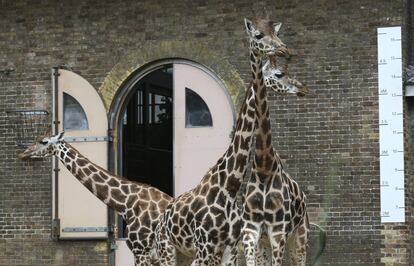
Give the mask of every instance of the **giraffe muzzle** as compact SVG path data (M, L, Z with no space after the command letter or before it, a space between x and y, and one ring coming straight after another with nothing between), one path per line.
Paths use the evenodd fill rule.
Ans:
M298 93L297 91L297 95L300 97L303 97L309 94L313 94L311 92L307 86L303 85L304 86L300 87Z

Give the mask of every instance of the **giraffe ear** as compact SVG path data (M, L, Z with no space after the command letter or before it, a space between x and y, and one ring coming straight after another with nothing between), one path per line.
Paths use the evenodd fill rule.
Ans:
M278 22L280 23L274 23L273 27L274 27L275 34L279 34L278 33L282 25L282 23Z
M245 26L246 31L249 36L254 36L255 28L252 22L246 18L244 18Z

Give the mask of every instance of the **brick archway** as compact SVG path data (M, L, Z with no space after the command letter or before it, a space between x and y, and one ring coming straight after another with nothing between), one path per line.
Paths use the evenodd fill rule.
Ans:
M234 105L238 109L245 87L243 81L240 76L232 65L217 54L213 52L207 47L195 42L181 41L163 41L156 44L149 44L142 49L132 52L125 57L117 64L113 68L107 76L99 89L99 93L101 94L106 110L109 111L118 91L133 73L143 66L149 63L167 59L184 59L192 61L202 65L207 68L216 75L224 85L232 99Z

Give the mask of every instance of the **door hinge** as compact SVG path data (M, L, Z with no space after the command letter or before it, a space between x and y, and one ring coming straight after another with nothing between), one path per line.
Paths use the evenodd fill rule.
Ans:
M52 220L52 239L54 240L58 240L60 236L60 219L58 218L56 218Z

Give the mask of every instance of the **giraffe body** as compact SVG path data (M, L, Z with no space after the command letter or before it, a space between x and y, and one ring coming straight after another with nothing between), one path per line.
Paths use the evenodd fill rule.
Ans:
M153 187L148 185L130 181L125 178L112 175L106 170L88 160L74 148L63 140L63 133L50 138L45 138L41 141L34 144L18 156L22 159L27 159L31 157L43 157L56 155L65 166L86 188L107 205L119 213L126 222L127 245L134 254L136 266L147 266L157 264L157 258L152 255L154 246L154 235L156 226L160 216L172 199L170 196Z
M236 265L237 246L243 222L240 211L237 205L236 195L240 187L247 168L255 126L255 107L257 98L263 97L265 88L262 83L261 87L254 85L247 90L245 99L236 124L236 129L230 145L224 154L202 179L201 183L191 190L177 197L166 210L157 228L157 251L162 265L175 265L175 252L173 247L188 255L195 255L197 265ZM256 50L263 54L283 54L288 52L285 46L275 34L261 35L261 41ZM257 63L254 67L254 79L263 78L262 65Z
M246 186L246 190L243 211L244 226L242 230L245 249L246 265L251 266L256 265L256 249L263 231L268 236L272 249L272 266L281 265L285 246L289 236L289 241L291 248L291 265L305 265L307 237L309 229L309 223L306 211L306 198L296 182L284 171L282 162L272 146L269 113L266 91L264 89L264 96L256 99L256 114L257 118L256 139L256 145L251 176ZM273 73L272 77L254 79L256 86L268 86L277 92L296 93L299 97L304 95L309 91L301 83L287 76L281 68L269 69L268 62L264 67L264 73L268 76ZM262 27L267 24L260 21L254 26L251 22L245 27L250 38L250 49L252 53L251 62L253 76L255 72L254 65L261 64L261 59L257 51L261 38L256 38L271 27ZM280 25L274 32L277 34Z

